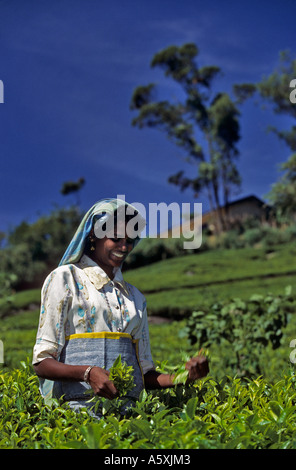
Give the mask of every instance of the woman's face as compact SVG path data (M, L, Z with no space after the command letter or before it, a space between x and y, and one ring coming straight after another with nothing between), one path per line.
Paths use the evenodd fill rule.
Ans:
M105 236L104 238L96 238L95 245L95 249L92 253L92 258L107 274L112 280L113 276L113 268L120 267L123 262L132 249L134 240L131 239L126 236L124 237L122 236L118 238L109 238Z

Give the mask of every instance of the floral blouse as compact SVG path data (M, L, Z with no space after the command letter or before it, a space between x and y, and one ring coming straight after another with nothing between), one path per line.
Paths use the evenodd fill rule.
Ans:
M139 340L138 353L141 367L144 374L149 370L154 368L150 347L146 303L144 295L135 287L124 281L121 270L117 269L112 281L98 265L84 254L78 263L59 266L45 280L41 294L41 309L36 341L33 352L33 365L48 357L58 359L68 336L75 334L94 332L117 332L130 334L134 340Z

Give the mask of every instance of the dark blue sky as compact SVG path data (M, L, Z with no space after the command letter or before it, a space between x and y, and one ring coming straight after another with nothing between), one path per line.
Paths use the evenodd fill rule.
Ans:
M0 229L5 231L23 220L32 221L51 210L55 204L64 205L75 201L74 196L61 196L60 191L63 182L84 177L86 182L81 194L81 207L86 210L100 198L124 194L129 202L139 202L147 206L149 202L194 202L191 192L180 193L178 188L167 183L168 176L183 168L190 175L194 168L182 162L184 155L158 130L132 128L131 121L134 116L128 107L135 87L153 82L159 85L159 95L178 98L178 90L169 79L165 79L161 71L150 67L150 62L154 54L172 44L196 43L200 51L198 60L201 65L218 65L224 73L216 82L217 90L230 92L233 83L254 82L271 73L278 63L279 51L289 49L294 59L296 50L295 31L296 3L289 0L276 1L244 0L237 1L163 0L0 0L0 78L4 84L4 103L0 105L0 139L1 161L0 184L1 203L0 214ZM242 190L235 198L252 194L263 197L278 178L278 165L289 157L290 150L272 134L267 134L265 128L272 123L282 128L290 128L291 122L249 102L241 108L241 131L239 168L243 179ZM199 199L205 212L208 207L205 199Z

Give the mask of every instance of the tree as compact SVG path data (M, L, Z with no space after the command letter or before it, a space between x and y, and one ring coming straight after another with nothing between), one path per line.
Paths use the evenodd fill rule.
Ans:
M280 166L281 170L285 171L277 183L273 184L271 190L268 195L269 200L273 203L279 220L289 220L293 217L295 220L296 210L296 152L288 159L289 160Z
M238 120L240 113L228 94L220 93L213 94L211 87L214 79L220 72L219 68L215 66L198 67L196 60L199 51L195 44L189 43L180 47L172 46L161 51L154 56L151 63L151 67L159 67L163 69L166 77L173 79L180 86L183 93L184 99L178 102L160 101L154 101L155 85L140 86L135 89L131 101L131 109L138 112L138 116L133 119L132 124L140 129L144 127L156 128L166 133L169 139L185 152L187 162L194 164L197 168L196 174L192 177L186 177L183 170L169 177L168 181L182 189L191 188L197 198L202 192L206 192L211 210L216 210L220 227L225 228L225 222L221 207L221 197L223 197L224 206L228 204L232 189L240 186L240 177L235 162L239 154L236 146L240 138Z
M291 87L291 83L296 77L296 60L292 60L289 53L286 51L281 51L279 58L279 64L273 72L268 77L264 77L260 82L253 84L249 83L245 84L240 84L234 85L234 93L237 98L239 103L243 103L247 99L257 94L266 102L268 102L272 107L273 112L277 114L290 116L292 119L296 119L296 107L291 98L292 89ZM284 140L287 145L294 151L296 151L296 127L295 125L288 131L280 131L274 127L269 126L269 129L276 133L277 136Z
M296 119L296 108L295 103L292 97L293 92L291 87L295 86L296 70L296 60L292 60L289 53L284 51L280 53L279 64L273 72L268 77L264 77L260 82L253 84L242 84L234 86L234 91L239 103L243 103L247 99L257 94L263 101L270 104L275 114L289 116L292 120ZM273 203L279 217L289 217L295 213L296 201L296 154L293 153L290 157L287 162L281 165L281 169L285 172L280 178L278 182L273 185L271 191L267 194L267 198ZM277 136L285 142L292 152L296 152L296 126L292 125L290 130L279 130L273 126L269 126L269 130L273 131Z
M22 222L11 231L7 236L7 241L4 248L1 249L0 266L0 271L8 275L12 274L17 276L14 282L14 286L18 289L29 286L40 286L48 273L57 266L65 250L77 228L82 218L82 214L75 205L69 208L57 208L47 215L42 216L32 223Z
M77 194L77 207L79 204L79 192L84 184L85 184L85 179L81 177L77 182L73 181L70 181L63 183L63 185L60 191L62 195L67 195L74 192Z

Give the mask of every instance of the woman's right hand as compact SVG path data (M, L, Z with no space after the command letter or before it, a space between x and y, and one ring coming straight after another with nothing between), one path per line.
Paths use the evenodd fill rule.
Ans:
M49 380L68 381L83 381L85 372L88 366L84 365L70 365L60 362L53 358L46 358L33 366L38 376ZM96 366L90 370L88 378L89 383L94 391L95 394L104 397L112 399L120 395L113 382L109 380L109 371Z
M89 374L88 381L92 388L95 394L96 395L110 399L113 399L119 396L119 393L115 386L113 382L109 380L109 371L96 366L91 369Z

